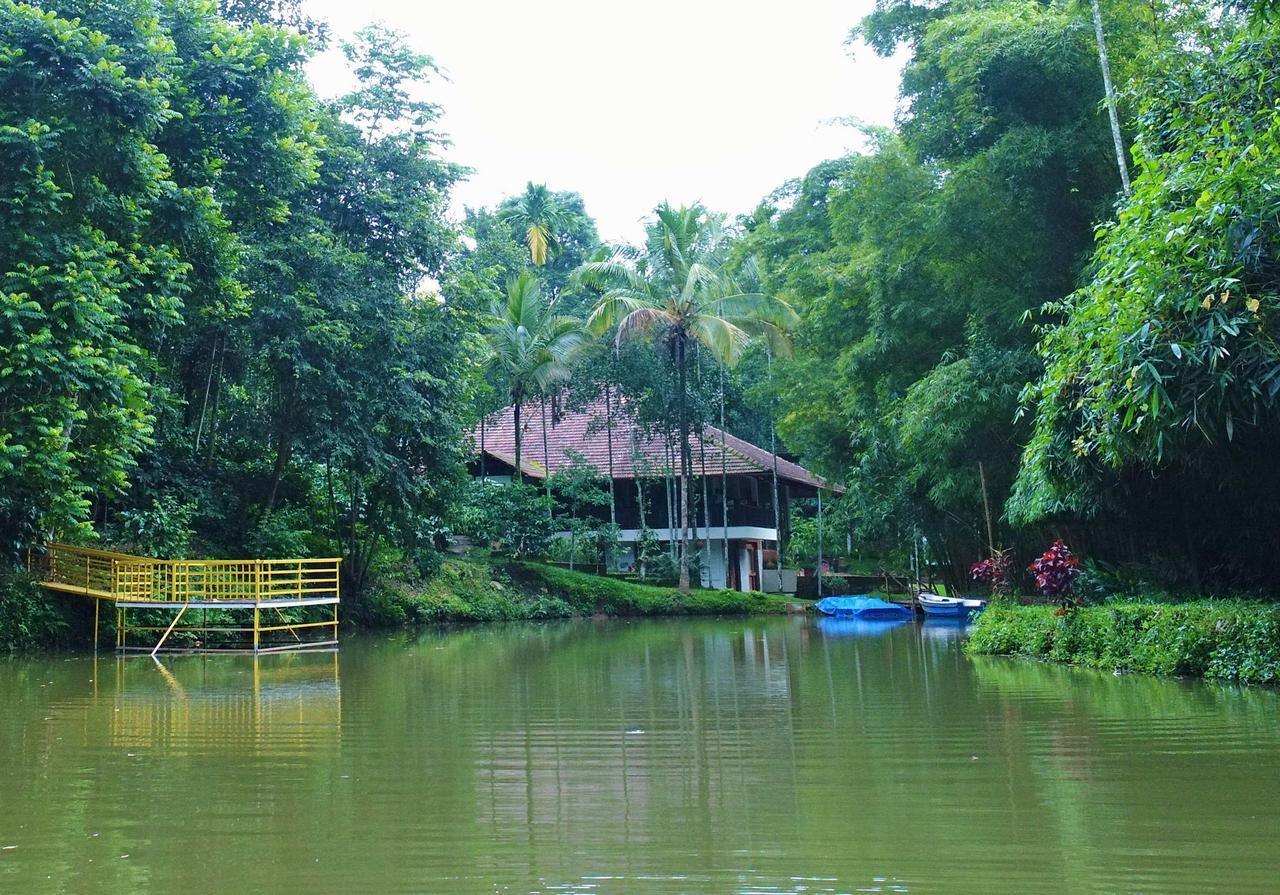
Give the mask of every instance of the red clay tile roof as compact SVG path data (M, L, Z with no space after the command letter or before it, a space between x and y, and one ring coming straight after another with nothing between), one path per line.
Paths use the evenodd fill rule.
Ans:
M595 401L582 410L562 410L554 420L550 407L547 411L547 454L544 458L541 409L535 402L522 407L522 465L525 475L540 479L569 465L571 451L577 453L603 474L609 475L608 436L604 401ZM646 433L625 410L615 410L613 425L613 477L621 479L636 478L637 466L642 476L661 476L670 461L662 435ZM715 427L706 427L703 438L691 436L692 474L701 476L704 444L707 473L720 475L722 452L728 474L772 474L774 454ZM514 439L513 408L509 406L487 418L484 427L484 453L514 467ZM777 457L779 479L811 487L839 490L799 465ZM480 450L480 427L469 433L475 449Z

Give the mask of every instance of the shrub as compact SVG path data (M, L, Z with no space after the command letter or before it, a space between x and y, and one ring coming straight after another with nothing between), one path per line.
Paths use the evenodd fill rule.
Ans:
M1013 592L1013 577L1012 558L1010 552L1006 550L995 550L990 557L975 563L970 568L970 577L975 581L989 586L993 594L997 596L1003 596Z
M1243 600L1208 600L1180 603L1128 600L1081 608L1058 616L1050 606L993 605L979 617L966 647L973 654L1023 655L1095 667L1163 675L1196 676L1254 684L1280 683L1280 606Z
M0 650L13 650L54 646L65 640L69 627L66 617L31 577L22 572L0 570Z
M126 509L120 512L106 530L106 540L119 548L128 552L161 558L184 558L193 536L191 524L196 508L195 504L181 503L172 495L167 494L153 501L149 508Z
M1045 553L1036 559L1028 566L1028 570L1034 577L1037 589L1043 596L1065 598L1070 594L1074 580L1079 571L1079 561L1062 539L1057 539Z
M298 508L277 508L259 519L249 533L245 546L253 558L271 559L286 558L303 558L310 555L309 544L313 534L310 528L310 517L305 510Z
M500 552L519 558L545 555L554 530L546 496L535 486L514 482L508 485L476 480L469 485L461 515L462 530L473 538L491 545Z

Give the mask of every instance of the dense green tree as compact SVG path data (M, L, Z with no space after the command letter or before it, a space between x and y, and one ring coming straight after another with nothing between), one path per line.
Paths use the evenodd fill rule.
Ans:
M1144 527L1144 533L1183 543L1182 523L1196 533L1184 542L1189 556L1237 567L1271 568L1270 547L1250 507L1268 503L1278 486L1270 459L1280 381L1280 358L1272 317L1280 303L1280 209L1273 184L1280 164L1280 32L1269 28L1244 32L1215 54L1179 53L1143 90L1134 152L1138 171L1132 196L1114 221L1101 228L1089 283L1065 300L1048 305L1039 350L1045 364L1044 376L1026 392L1036 420L1010 510L1020 520L1069 517L1142 518L1144 507L1174 505L1180 509Z
M424 291L428 278L442 278L456 235L444 216L449 188L464 171L439 158L438 107L420 98L432 64L391 31L367 29L343 47L357 77L357 90L331 106L320 101L306 82L307 41L272 24L283 4L241 4L234 23L218 16L208 4L183 0L145 0L108 4L67 0L36 8L10 3L0 6L0 80L10 91L0 102L4 330L0 338L0 537L7 551L40 537L92 537L91 520L116 533L169 507L193 507L194 552L236 553L272 539L348 556L349 583L362 584L375 556L389 547L416 554L447 513L460 469L457 405L468 333L478 328L474 305L441 302ZM285 519L298 520L300 539L280 529Z
M1105 216L1119 189L1089 10L1065 3L963 2L940 4L884 2L862 23L858 35L884 53L905 44L910 52L903 74L903 112L897 134L870 131L868 154L823 164L782 190L742 223L747 231L738 252L759 258L763 288L789 298L804 317L793 357L774 366L781 407L779 428L790 448L850 487L840 509L861 544L888 550L923 535L958 584L968 563L987 549L981 487L984 478L998 515L1015 473L1026 424L1015 421L1019 389L1038 372L1032 333L1022 320L1027 311L1072 291L1084 262L1094 223ZM1113 47L1135 45L1133 17L1118 17Z

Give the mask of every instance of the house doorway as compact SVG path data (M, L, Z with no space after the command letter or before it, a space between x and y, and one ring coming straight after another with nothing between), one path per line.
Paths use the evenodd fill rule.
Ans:
M759 554L760 546L758 541L747 541L746 547L748 567L749 585L748 590L753 591L760 591Z

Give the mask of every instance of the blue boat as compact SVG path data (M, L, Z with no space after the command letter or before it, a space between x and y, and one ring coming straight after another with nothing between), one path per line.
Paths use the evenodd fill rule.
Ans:
M928 617L963 619L982 610L987 603L982 600L948 597L926 593L920 593L916 600Z
M825 598L816 603L816 608L824 614L838 618L851 618L882 621L913 618L913 612L910 608L867 596L839 596Z

